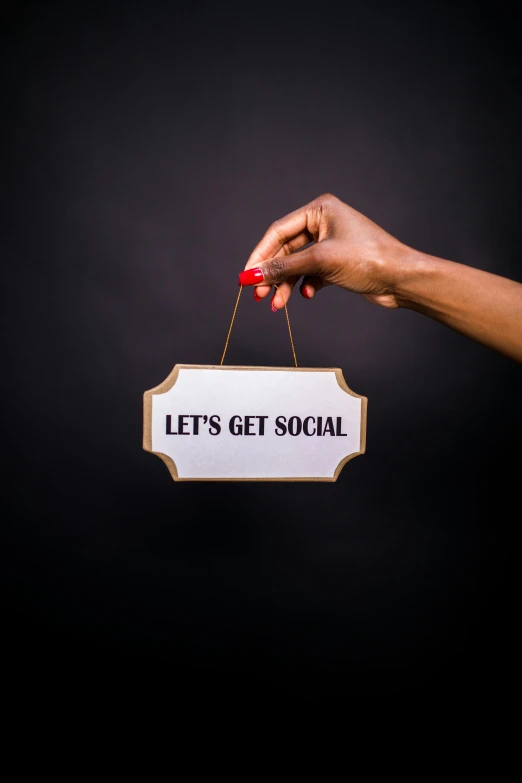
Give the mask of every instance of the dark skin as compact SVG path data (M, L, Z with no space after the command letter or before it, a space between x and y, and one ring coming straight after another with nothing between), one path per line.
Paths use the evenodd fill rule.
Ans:
M303 207L276 221L269 228L250 256L245 269L258 270L256 280L243 283L256 285L254 294L257 300L267 297L273 284L279 286L272 299L272 310L281 309L291 296L294 287L302 277L300 291L305 298L312 299L319 290L332 284L362 295L374 303L387 308L403 307L415 310L517 361L522 362L522 284L475 268L425 254L402 243L370 220L330 194L324 194Z

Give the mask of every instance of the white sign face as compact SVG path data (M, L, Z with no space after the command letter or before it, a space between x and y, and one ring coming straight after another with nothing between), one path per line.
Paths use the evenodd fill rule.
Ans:
M164 383L144 394L144 449L154 453L166 463L173 478L182 481L206 480L335 481L346 461L365 452L367 399L355 394L347 387L341 369L325 369L176 365Z

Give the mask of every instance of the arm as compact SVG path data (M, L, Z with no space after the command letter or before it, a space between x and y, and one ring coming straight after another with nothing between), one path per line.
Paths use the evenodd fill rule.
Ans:
M522 363L522 285L511 280L464 265L414 252L415 262L398 287L397 297L399 305L419 312L444 324L476 341Z
M400 242L371 221L328 193L274 223L253 251L239 280L241 285L255 285L254 296L258 302L268 295L274 282L280 289L272 296L272 310L276 311L284 306L298 280L303 277L300 289L303 296L311 300L322 287L333 284L363 295L371 301L387 308L405 307L420 312L509 357L522 362L522 284L467 266L438 258L416 251Z

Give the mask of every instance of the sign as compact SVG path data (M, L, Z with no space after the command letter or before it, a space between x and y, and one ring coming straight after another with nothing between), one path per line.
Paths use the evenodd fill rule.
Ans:
M162 458L175 481L335 481L346 462L365 451L367 398L357 395L348 388L340 369L177 365L160 385L144 393L144 427L143 448Z

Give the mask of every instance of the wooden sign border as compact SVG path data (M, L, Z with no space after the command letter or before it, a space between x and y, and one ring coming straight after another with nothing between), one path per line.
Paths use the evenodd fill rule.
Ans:
M145 392L143 396L144 414L143 449L159 457L166 465L174 481L185 482L234 482L335 482L345 464L355 457L365 453L366 449L367 407L367 398L352 391L348 386L340 368L297 368L289 367L198 365L182 364L176 364L165 380L157 386ZM176 466L172 458L161 452L152 451L152 395L165 393L173 387L181 369L208 369L224 371L234 370L259 371L310 372L334 372L338 384L345 392L354 397L361 399L361 425L360 438L361 450L347 456L338 464L333 477L307 477L303 478L293 477L285 478L281 477L253 478L190 478L179 477Z

